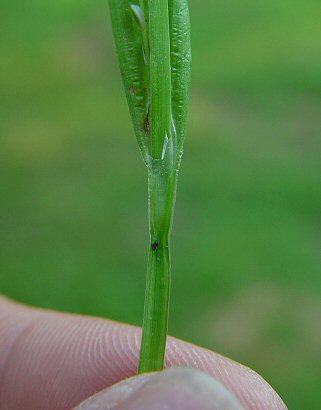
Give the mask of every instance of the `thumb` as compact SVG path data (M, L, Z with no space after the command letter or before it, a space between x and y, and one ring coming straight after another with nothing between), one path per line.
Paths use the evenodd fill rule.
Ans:
M181 368L171 368L162 372L145 374L133 377L104 390L94 395L77 406L74 410L146 410L155 409L178 410L244 410L244 408L236 398L222 385L213 378L206 374L196 369L179 367Z

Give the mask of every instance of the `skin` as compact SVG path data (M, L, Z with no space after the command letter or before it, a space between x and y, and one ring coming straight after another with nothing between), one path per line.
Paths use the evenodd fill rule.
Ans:
M115 386L102 393L107 395L119 390L119 382L136 374L141 334L141 329L132 326L98 318L67 314L27 307L0 296L0 410L58 410L71 409L92 395L111 386ZM177 393L188 384L192 385L196 383L195 391L200 392L197 384L204 385L213 378L233 396L247 410L285 410L286 407L278 395L258 374L246 367L216 353L170 337L167 344L166 367L181 366L189 367L203 371L201 375L189 370L177 370L184 373L184 377L173 370L156 374L155 384L144 384L155 375L149 374L123 382L126 387L134 385L143 385L143 398L149 396L155 398L155 391L166 391L166 401L170 396L175 401L189 394L191 388L185 389L187 393ZM119 404L119 409L128 409L143 408L142 399L138 394L132 398L126 398L126 404ZM102 410L114 408L107 405L95 407ZM177 387L173 381L177 380ZM188 403L192 405L187 397Z

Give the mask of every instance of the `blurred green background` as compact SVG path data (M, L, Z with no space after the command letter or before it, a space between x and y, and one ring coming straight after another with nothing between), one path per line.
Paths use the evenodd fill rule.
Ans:
M321 409L321 160L321 0L262 1L258 0L191 0L190 4L193 30L193 80L188 133L181 173L172 242L173 271L170 328L171 334L208 347L244 363L262 374L278 391L292 410ZM146 172L133 135L116 59L106 0L3 0L0 7L0 116L0 221L0 292L27 303L68 311L99 315L140 325L142 316L147 252L147 189Z

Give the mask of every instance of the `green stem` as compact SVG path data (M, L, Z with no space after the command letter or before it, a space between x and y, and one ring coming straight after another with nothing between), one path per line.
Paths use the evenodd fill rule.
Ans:
M139 367L139 373L161 370L164 365L168 319L170 284L171 269L170 262L169 236L171 228L176 194L177 180L177 174L175 170L168 170L168 164L161 160L153 160L149 168L149 218L150 240L146 287L142 340Z
M182 154L189 91L191 62L189 17L187 0L109 0L113 29L122 76L136 137L148 170L149 180L149 217L150 239L142 340L139 368L139 372L153 371L163 369L167 330L170 282L170 261L169 240L176 194L177 174Z
M166 137L170 137L171 111L171 77L170 54L169 14L168 7L168 0L149 0L149 29L150 51L150 75L151 97L151 133L150 137L151 145L151 157L158 160L162 157L164 141Z
M170 269L169 237L171 228L177 181L177 173L174 167L174 156L173 137L171 133L171 79L169 17L168 0L148 0L149 19L148 23L150 47L149 64L151 101L150 142L150 150L151 156L148 166L149 188L149 219L150 239L143 324L143 331L139 367L139 373L163 369L167 334L171 267Z

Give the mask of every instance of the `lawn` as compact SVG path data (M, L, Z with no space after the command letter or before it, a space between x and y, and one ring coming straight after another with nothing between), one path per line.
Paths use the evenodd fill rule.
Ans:
M321 409L321 158L321 2L317 0L292 0L263 2L256 0L202 1L190 0L193 40L193 80L188 133L180 179L172 242L173 271L170 328L171 334L218 351L248 365L263 375L279 392L291 410ZM139 325L142 319L148 237L146 172L133 135L116 59L106 0L13 1L5 0L1 6L0 53L0 143L0 292L27 303L67 311L99 315Z

